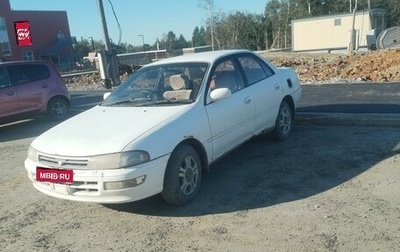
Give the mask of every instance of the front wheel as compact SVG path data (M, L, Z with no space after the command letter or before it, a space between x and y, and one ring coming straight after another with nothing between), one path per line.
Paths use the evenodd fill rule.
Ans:
M273 133L274 138L277 140L282 141L289 137L290 134L292 129L293 119L293 113L291 108L287 102L286 101L282 101L282 102L279 109L278 115L276 119L275 126Z
M201 164L199 156L193 147L184 144L177 147L173 152L167 166L164 178L164 185L162 193L162 196L167 203L174 205L183 205L189 202L197 196L199 192L201 184Z

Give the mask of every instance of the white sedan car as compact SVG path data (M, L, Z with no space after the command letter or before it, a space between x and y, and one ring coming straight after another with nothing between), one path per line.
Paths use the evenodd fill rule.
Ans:
M135 201L161 193L166 202L176 205L186 204L197 196L200 190L202 173L209 169L210 164L252 137L271 131L278 140L285 140L290 135L297 104L301 98L302 90L296 73L291 68L278 68L251 51L243 50L229 50L200 53L180 56L149 64L133 74L113 92L106 95L102 103L52 128L35 139L29 148L25 165L29 178L37 190L48 195L67 200L113 204Z

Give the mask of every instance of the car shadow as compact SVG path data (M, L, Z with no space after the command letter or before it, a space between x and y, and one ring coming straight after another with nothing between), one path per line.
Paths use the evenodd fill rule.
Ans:
M347 181L364 172L383 160L400 152L400 139L396 138L377 144L371 144L381 133L378 127L375 134L370 134L371 131L361 127L335 126L336 127L296 125L290 138L282 142L275 142L263 137L253 139L211 166L211 171L203 176L202 187L200 195L187 205L178 207L166 204L159 195L140 201L117 205L104 205L113 210L145 215L182 217L206 215L233 212L240 214L246 211L303 199L318 194L335 187Z

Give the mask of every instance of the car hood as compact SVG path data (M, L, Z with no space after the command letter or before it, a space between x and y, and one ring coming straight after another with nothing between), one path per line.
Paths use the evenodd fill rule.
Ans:
M41 152L54 155L69 156L89 156L120 152L131 142L185 109L188 105L182 106L160 107L107 107L97 106L70 119L52 128L41 135L32 142L32 147Z

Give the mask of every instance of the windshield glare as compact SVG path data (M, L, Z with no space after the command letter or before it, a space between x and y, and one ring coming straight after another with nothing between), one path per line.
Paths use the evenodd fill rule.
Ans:
M174 64L150 67L145 67L134 73L125 81L112 93L106 98L102 104L104 106L123 105L136 106L153 106L159 104L172 104L189 103L194 101L198 94L208 65L205 63L188 63L184 64Z

